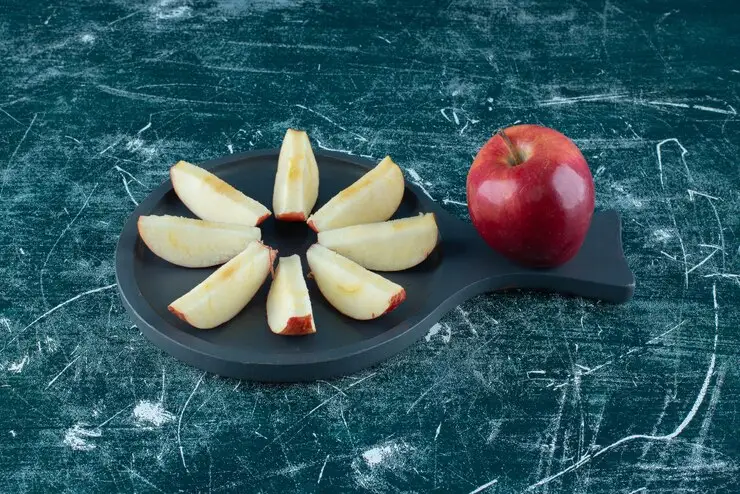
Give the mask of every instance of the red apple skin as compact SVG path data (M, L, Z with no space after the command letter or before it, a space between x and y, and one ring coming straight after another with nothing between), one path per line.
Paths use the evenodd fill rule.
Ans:
M584 157L576 145L562 133L547 127L526 124L509 127L503 131L521 155L522 162L517 164L503 136L497 133L480 149L467 175L467 203L473 225L489 246L511 260L530 267L546 268L561 265L574 257L583 243L593 216L595 194L592 174Z

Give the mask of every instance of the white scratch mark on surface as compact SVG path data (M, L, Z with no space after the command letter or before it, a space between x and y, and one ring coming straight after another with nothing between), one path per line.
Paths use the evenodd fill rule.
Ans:
M181 437L181 430L183 415L187 406L206 375L206 372L203 372L189 396L183 406L179 415L177 430L177 436L178 446L182 462L185 469L189 472L186 463L184 455L184 451L182 446Z
M702 276L706 278L714 277L730 279L736 279L736 280L740 279L740 274L722 273L712 273Z
M127 193L130 199L134 204L135 205L139 205L138 201L134 198L130 190L128 180L124 177L122 175L122 182Z
M464 321L472 333L477 336L479 334L478 333L468 316L468 314L462 307L458 306L456 309L461 315Z
M100 150L99 155L102 155L113 148L118 144L125 138L123 136L121 137L112 143L107 147L101 151Z
M421 178L419 174L414 169L410 168L407 169L413 180L417 181L421 181Z
M726 258L724 228L722 225L717 209L713 201L717 201L722 200L718 197L712 196L708 194L691 189L687 189L688 194L691 201L694 201L694 196L696 195L701 196L707 199L713 211L717 223L720 242L720 246L718 247L722 252L723 269L726 267Z
M678 226L676 221L675 216L672 211L672 207L668 206L671 210L671 218L676 232L676 236L679 242L683 258L685 285L687 289L689 285L688 264L688 259L683 240L679 232Z
M544 478L533 484L527 487L527 491L532 490L562 476L563 475L578 468L596 458L625 443L640 439L644 440L663 441L669 441L680 435L690 423L696 415L707 393L716 362L717 350L719 331L719 309L715 284L713 287L713 299L715 331L712 354L703 383L691 408L681 423L670 433L663 435L657 435L637 434L626 436L611 444L600 449L593 454L588 454L575 463L557 473Z
M40 286L41 296L44 304L47 305L44 288L44 273L50 258L56 247L61 239L79 217L81 214L87 207L92 196L96 190L99 184L96 182L92 190L86 198L82 206L78 212L70 222L66 226L59 235L49 251L41 268L40 273Z
M233 154L234 152L233 145L231 144L227 144L227 149L229 150L230 154Z
M323 464L320 470L319 476L317 482L317 484L320 484L323 477L324 471L328 461L330 457L330 455L327 455Z
M645 487L641 487L643 488L639 488L630 492L629 494L636 494L642 492L644 492L648 489Z
M152 124L150 119L149 122L137 132L137 136L141 134L145 131L149 129L151 126Z
M420 188L420 189L426 196L432 200L435 200L426 189L424 186L424 182L419 174L412 168L407 168L408 173L412 178L415 185Z
M14 439L17 435L16 431L14 430L10 430L9 433Z
M695 464L700 464L704 443L708 434L709 429L719 401L721 393L721 389L727 372L728 362L725 362L719 369L714 387L710 399L704 419L703 419L696 443L694 445L692 455Z
M8 332L12 334L12 330L9 319L3 317L1 318L0 319L0 324L4 325Z
M451 122L451 119L447 116L446 112L445 112L447 108L441 108L440 111L443 117L449 122Z
M22 145L34 124L37 117L39 113L35 113L30 123L26 129L21 139L14 150L9 159L3 175L3 179L2 186L0 186L0 198L2 198L3 193L7 180L9 171L12 163L18 151Z
M76 357L65 366L47 385L46 388L47 389L53 385L59 377L77 361L83 355L79 355Z
M704 197L711 200L720 200L720 198L715 196L710 195L706 193L698 191L691 189L687 189L687 192L691 201L694 201L694 196L699 196Z
M664 251L660 251L660 253L672 260L674 261L678 261L677 257L669 254Z
M22 372L25 366L30 360L29 356L25 355L22 359L17 362L9 364L7 368L8 371L17 374Z
M649 101L648 104L658 106L669 106L683 108L690 108L689 104L663 101Z
M608 101L618 100L624 98L627 94L612 94L604 93L600 94L586 95L568 98L556 97L549 100L539 102L539 106L561 105L564 104L571 104L581 102Z
M711 107L700 105L693 105L692 108L704 111L729 115L736 115L737 113L735 109L731 107L731 110L727 110Z
M107 24L106 27L109 27L119 22L127 19L133 16L143 12L145 10L138 10L122 17L116 19Z
M616 357L594 367L592 367L587 371L580 373L579 377L589 375L621 359L638 351L642 347L634 347L622 354L621 354ZM645 346L653 344L682 326L686 323L686 319L682 321L646 342ZM574 381L574 377L553 387L553 389L559 389L570 384Z
M696 245L699 247L706 248L711 248L716 249L721 251L725 251L724 250L721 246L712 244L707 244L701 243Z
M676 394L677 390L674 386L674 389L667 388L660 414L659 414L653 427L650 433L652 435L656 435L659 427L664 419L669 405L676 399ZM639 458L642 460L647 454L650 450L653 443L648 442L644 445L642 453Z
M322 144L320 140L316 139L318 147L325 150L330 151L336 152L345 153L352 155L354 154L352 151L343 149L333 148L328 147Z
M684 156L689 153L685 147L675 138L670 138L661 141L656 144L656 152L658 157L659 173L660 180L661 186L665 187L664 178L662 158L662 152L661 147L665 144L669 142L675 142L681 150L681 159L686 171L688 180L692 181L691 174Z
M487 489L492 486L498 482L498 479L494 479L480 486L469 493L470 494L476 494L481 492Z
M435 434L434 439L435 443L440 433L441 429L442 422L440 422L437 428Z
M442 200L443 204L453 204L463 206L467 206L467 203L450 199L444 199Z
M435 382L416 399L407 410L407 415L430 391L439 385L445 380L441 379Z
M146 426L147 424L159 427L174 420L174 415L165 409L162 402L153 402L146 400L141 400L136 406L133 411L133 416L141 427Z
M110 422L116 417L122 413L132 405L127 405L127 406L123 408L110 417L96 427L99 429L101 428Z
M143 186L145 185L141 182L141 181L128 171L117 165L114 165L114 169L115 169L121 173L126 175L128 176L139 184Z
M152 488L159 492L166 492L159 488L147 479L137 472L130 468L124 465L121 465L125 471L126 471L132 476L137 478Z
M662 163L662 153L661 146L668 142L675 142L681 150L681 159L685 167L688 179L691 180L691 175L685 157L688 152L680 143L676 138L668 138L656 144L656 150L658 161L659 176L662 189L664 193L666 192L663 168ZM687 289L689 285L688 260L683 240L680 234L673 209L669 199L666 199L670 214L671 219L679 242L683 258L685 286Z
M87 439L101 437L102 434L99 430L86 428L85 424L79 423L66 430L64 440L64 444L76 451L90 451L96 448L95 444L89 443Z
M364 142L368 142L368 139L361 135L352 131L351 131L340 125L328 117L310 108L300 104L296 104L295 106L313 113L332 124L338 128L353 135L360 140Z
M692 268L688 270L688 274L700 267L712 258L720 249L716 249L707 256L700 262L692 267Z
M373 159L377 159L373 155L360 154L356 154L352 151L343 149L333 148L328 147L323 145L320 140L316 137L317 146L322 149L329 151L349 154L350 155L356 155L362 157Z
M386 38L382 36L376 35L376 38L380 39L384 41L389 44L392 44L392 42Z
M125 178L124 174L129 176L133 180L143 186L144 184L140 181L132 174L126 170L117 165L113 166L121 175L122 181L125 189L132 202L136 205L138 205L138 201L134 198L130 190L129 185L130 181Z
M378 372L374 372L366 376L347 386L345 389L348 389L353 387L376 375L377 373Z

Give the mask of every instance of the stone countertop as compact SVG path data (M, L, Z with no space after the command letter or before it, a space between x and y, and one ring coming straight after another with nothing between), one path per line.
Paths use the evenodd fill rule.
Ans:
M739 168L740 6L698 6L692 1L520 2L326 2L254 1L13 2L0 15L0 206L4 222L0 239L0 491L6 492L624 492L724 492L737 482L740 443L738 361L740 350ZM522 292L479 296L450 311L417 345L376 367L346 378L299 385L268 385L220 378L182 364L150 344L131 323L115 291L113 252L123 223L138 202L167 178L168 167L180 158L199 162L234 152L278 146L288 125L306 129L317 147L382 158L387 153L435 200L466 221L465 177L473 156L496 129L521 121L554 127L571 137L585 153L595 178L598 209L617 209L622 216L625 253L638 281L634 300L619 307L571 297Z

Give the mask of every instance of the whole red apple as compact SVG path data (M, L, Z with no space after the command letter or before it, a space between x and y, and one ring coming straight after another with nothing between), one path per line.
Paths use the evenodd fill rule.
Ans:
M472 222L483 239L495 250L513 261L532 267L553 267L564 263L573 258L580 248L589 228L594 209L594 190L593 179L587 163L579 149L568 137L553 129L537 125L516 125L497 132L478 152L467 175L467 203Z

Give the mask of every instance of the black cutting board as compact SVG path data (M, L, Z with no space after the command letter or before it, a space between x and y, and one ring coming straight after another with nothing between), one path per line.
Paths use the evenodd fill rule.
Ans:
M394 217L399 218L430 211L436 214L441 238L439 246L425 262L407 271L380 274L405 287L407 298L395 311L371 321L356 321L342 315L330 306L312 281L308 281L317 330L316 334L299 337L273 335L267 325L265 308L269 279L241 313L218 328L207 330L193 328L169 312L168 304L201 282L217 268L189 269L172 265L153 254L137 235L137 221L140 215L167 214L194 217L177 197L168 179L140 203L125 223L116 251L116 276L120 295L127 310L138 327L151 342L176 358L191 365L223 376L264 381L285 382L323 379L348 374L375 364L401 351L422 337L441 316L465 300L481 292L518 288L545 290L615 302L626 302L634 293L634 279L622 252L620 219L615 211L596 212L584 245L573 260L555 269L527 269L509 262L486 245L471 224L455 218L431 200L416 186L407 182L403 200ZM246 194L271 208L273 185L279 149L271 149L232 155L200 164ZM320 191L316 209L375 166L376 162L341 153L315 152L320 172ZM261 225L263 242L279 250L279 255L300 254L306 270L305 252L316 240L316 234L304 224L280 222L271 217Z

